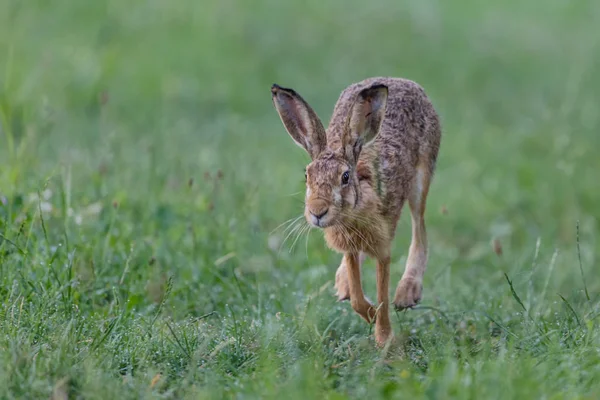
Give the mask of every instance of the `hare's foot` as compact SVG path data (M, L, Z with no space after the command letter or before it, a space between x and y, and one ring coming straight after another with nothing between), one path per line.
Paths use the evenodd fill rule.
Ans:
M394 342L394 335L392 330L390 326L386 326L388 327L376 327L375 334L375 340L378 346L383 347L390 341Z
M394 304L397 310L402 310L407 308L411 308L415 306L420 302L422 294L422 282L414 278L405 277L401 279L398 285L395 296L394 300Z
M375 323L377 314L377 309L373 306L369 300L364 297L363 296L361 300L352 298L350 299L351 305L354 311L362 318L368 323Z
M336 295L339 301L344 301L350 299L350 289L348 279L348 274L346 266L344 262L343 262L336 271L335 282Z

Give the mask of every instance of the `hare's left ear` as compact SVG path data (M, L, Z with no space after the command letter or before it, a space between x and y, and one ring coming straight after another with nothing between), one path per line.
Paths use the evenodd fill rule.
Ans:
M364 145L374 140L378 133L385 115L388 95L388 90L387 86L381 84L377 84L364 89L358 94L350 114L344 136L344 148L346 156L349 160L356 162Z
M326 147L326 132L320 120L314 111L302 97L292 89L284 88L278 85L274 84L271 89L273 103L286 129L296 144L305 149L314 161Z

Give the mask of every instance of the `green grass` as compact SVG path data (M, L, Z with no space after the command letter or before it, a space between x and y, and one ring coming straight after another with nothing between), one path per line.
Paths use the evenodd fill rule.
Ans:
M599 201L600 97L600 3L593 0L502 1L304 1L76 1L0 0L0 398L8 398L155 398L418 398L519 399L597 398L600 394ZM341 89L355 81L375 75L403 76L423 85L441 115L444 130L437 174L430 192L427 215L430 255L422 307L391 316L400 347L391 353L375 348L369 329L346 304L334 301L332 282L341 257L326 248L319 232L279 246L285 234L275 227L302 212L303 168L308 158L289 139L271 105L269 87L274 82L297 89L326 121ZM403 215L393 251L392 287L401 275L410 240L410 221ZM374 296L374 267L369 261L363 273L366 292ZM501 244L502 254L495 253L493 242Z

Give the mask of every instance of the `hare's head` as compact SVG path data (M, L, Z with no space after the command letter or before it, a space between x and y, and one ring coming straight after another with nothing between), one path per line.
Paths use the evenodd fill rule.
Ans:
M363 146L374 140L377 135L385 114L388 90L385 85L375 85L361 90L348 108L348 115L342 126L331 124L327 133L318 117L311 107L293 90L274 85L271 89L274 104L286 129L296 144L305 149L313 161L306 167L305 174L306 179L305 216L308 222L315 226L324 228L344 223L345 219L357 214L361 207L361 196L359 178L356 167Z

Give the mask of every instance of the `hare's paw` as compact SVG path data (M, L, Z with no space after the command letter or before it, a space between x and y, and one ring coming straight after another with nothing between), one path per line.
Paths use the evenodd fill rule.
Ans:
M375 333L375 340L378 346L380 347L384 347L387 343L391 341L393 343L395 339L392 331L391 327L386 327L384 328L376 328Z
M348 279L347 272L345 264L343 264L336 270L335 283L336 295L339 301L350 300L350 292Z
M399 283L396 292L394 300L394 304L397 310L402 310L407 308L411 308L415 306L420 302L422 294L422 282L413 278L403 278Z
M367 298L363 297L362 299L357 299L351 298L350 303L351 301L351 306L356 313L368 323L371 324L376 322L378 310L374 306Z

